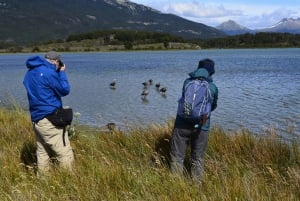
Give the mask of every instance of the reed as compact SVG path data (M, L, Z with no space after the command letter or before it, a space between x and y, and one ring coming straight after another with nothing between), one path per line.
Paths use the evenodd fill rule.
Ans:
M227 201L238 200L268 200L277 201L288 200L295 201L300 199L300 165L299 142L295 141L289 142L271 135L254 135L248 131L244 130L228 133L219 128L212 128L206 158L206 166L203 184L196 183L187 178L174 175L169 172L169 141L171 136L173 121L167 122L163 125L151 125L144 127L133 127L129 132L115 131L103 132L96 128L92 128L78 124L76 126L76 135L70 139L75 153L75 164L73 174L61 170L54 164L50 175L45 177L37 177L35 173L35 165L36 161L34 136L28 112L16 107L11 109L0 108L0 200L54 200L58 201L115 200L163 200L167 201L204 200L223 200Z

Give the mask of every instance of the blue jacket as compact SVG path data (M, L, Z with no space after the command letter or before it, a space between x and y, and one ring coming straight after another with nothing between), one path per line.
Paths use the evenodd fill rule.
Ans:
M207 70L203 68L200 68L190 73L189 74L190 77L185 80L183 85L182 94L186 84L193 79L201 77L204 77L209 83L212 99L212 111L216 109L217 108L218 94L218 89L214 83L213 82L212 77L208 74ZM188 128L193 129L195 125L188 122L187 122L183 119L177 115L175 121L175 127L182 128ZM210 127L210 117L209 117L204 125L202 125L200 129L205 131L209 131Z
M36 122L42 119L47 115L52 113L58 108L62 108L62 102L61 97L68 95L70 91L70 86L68 82L67 77L64 71L56 72L56 66L50 63L45 59L38 56L32 56L26 61L26 65L28 69L24 79L23 83L26 89L29 102L29 107L32 121Z

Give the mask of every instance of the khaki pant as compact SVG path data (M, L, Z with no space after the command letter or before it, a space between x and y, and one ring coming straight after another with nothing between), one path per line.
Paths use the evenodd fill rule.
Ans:
M37 158L38 171L41 173L47 173L50 168L50 159L52 156L56 157L58 161L60 166L71 171L72 169L72 164L74 160L74 156L71 145L69 140L67 131L63 134L64 129L55 127L48 119L45 118L34 124L34 129L36 137L37 151L36 150Z

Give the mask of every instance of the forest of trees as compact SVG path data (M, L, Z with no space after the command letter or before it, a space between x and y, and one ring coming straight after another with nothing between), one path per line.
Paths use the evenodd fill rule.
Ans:
M191 42L196 43L203 48L235 48L269 48L292 47L300 47L300 34L280 33L271 33L259 32L261 33L251 34L250 33L239 35L233 36L229 36L222 38L203 40L194 40Z
M137 44L164 43L166 47L168 42L188 42L198 44L201 48L205 49L210 48L267 48L290 47L300 47L300 34L280 33L272 33L262 32L254 34L249 33L245 34L232 36L228 36L223 38L206 39L202 39L184 40L183 38L165 33L152 32L136 31L99 31L74 35L70 35L65 41L79 41L87 39L92 39L103 38L105 44L111 44L109 45L120 44L128 45Z
M181 43L188 43L201 48L201 49L218 48L222 49L233 48L287 48L289 47L300 48L300 34L280 33L264 33L264 32L253 34L248 33L246 34L209 39L200 39L186 40L181 37L172 35L167 33L139 31L119 30L103 30L101 31L97 31L70 35L65 39L52 40L45 43L37 43L30 45L33 46L35 51L38 51L40 45L59 43L63 46L70 46L67 44L75 41L81 43L83 47L86 40L98 40L102 46L109 45L124 45L125 49L131 50L134 45L162 43L167 50L170 42ZM0 49L3 52L20 52L25 47L9 42L0 42Z
M171 35L167 33L155 32L138 31L124 30L108 30L104 31L98 31L71 35L67 37L66 42L75 41L79 41L89 39L97 39L102 38L104 42L104 45L116 45L129 43L136 44L145 44L158 43L179 42L184 42L184 39L182 37Z

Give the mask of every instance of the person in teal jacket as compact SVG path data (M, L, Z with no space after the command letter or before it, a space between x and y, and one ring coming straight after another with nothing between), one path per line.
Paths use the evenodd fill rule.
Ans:
M57 159L62 167L71 170L72 163L74 159L73 152L68 137L64 128L53 125L46 117L54 112L59 108L62 108L62 98L70 93L70 86L65 72L66 66L61 61L60 55L56 51L51 51L45 54L45 58L38 56L33 56L27 59L26 64L28 70L24 78L23 83L27 92L30 113L35 133L37 148L36 152L37 154L37 158L38 172L42 174L46 174L49 172L50 158L55 155Z
M210 115L204 124L199 126L200 127L195 128L195 124L188 122L184 119L177 115L175 121L171 139L171 161L170 166L171 172L182 174L185 172L184 164L185 154L189 141L191 145L191 176L193 180L201 181L203 176L204 168L204 156L206 148L208 142L210 127ZM213 82L212 76L215 72L214 61L210 59L204 59L199 61L199 64L197 69L189 74L189 78L186 79L183 84L183 90L188 82L192 80L200 77L204 78L209 82L209 86L212 98L211 103L212 107L211 112L217 108L218 94L218 90L217 86Z

